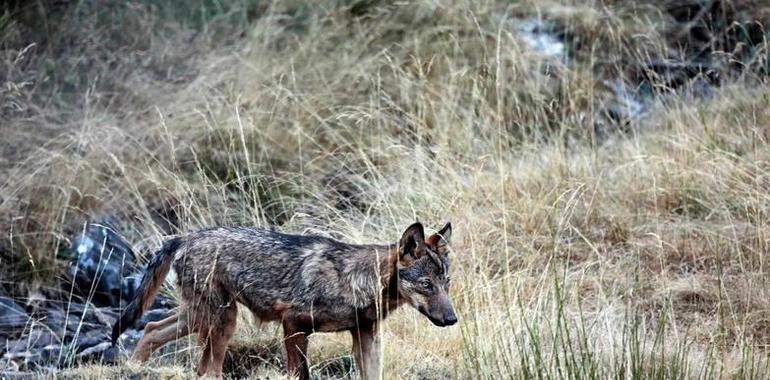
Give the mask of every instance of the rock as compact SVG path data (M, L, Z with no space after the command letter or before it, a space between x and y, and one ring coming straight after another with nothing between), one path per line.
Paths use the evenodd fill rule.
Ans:
M26 372L15 370L0 370L0 379L32 379L39 378L40 374L36 373Z
M169 309L174 307L177 305L175 300L166 296L159 294L156 298L152 305L150 309Z
M5 347L9 353L20 353L41 348L46 346L60 343L60 340L53 335L44 325L33 325L29 333L18 339L10 340L6 341Z
M120 336L118 342L118 346L122 347L125 352L132 352L134 348L143 335L142 331L134 329L128 329Z
M75 352L79 353L87 349L97 345L103 342L109 342L108 329L104 328L101 329L94 329L82 332L78 335L74 341L73 347Z
M96 320L99 323L110 328L117 320L119 316L118 312L110 308L94 308L93 313Z
M39 350L39 360L35 364L37 368L42 368L53 367L58 366L62 358L62 355L60 355L62 347L60 344L51 344L53 345L48 345Z
M90 223L83 234L75 239L69 251L71 263L59 287L32 290L27 297L26 309L0 292L0 369L9 375L29 371L34 374L79 363L116 363L123 353L110 342L109 336L112 326L118 318L122 308L133 296L145 269L136 267L134 253L129 245L117 235L109 223L96 224ZM139 320L134 327L143 328L148 322L161 320L170 316L176 303L173 299L159 294L150 308ZM141 330L130 329L121 336L120 344L130 352L142 335Z
M33 346L29 345L25 346L23 341L16 342L16 348L25 348L32 354L38 353L39 357L30 357L25 359L23 365L28 366L69 366L77 359L77 355L94 347L109 341L108 334L117 315L114 311L88 304L73 302L64 310L55 305L43 310L36 311L38 315L43 315L41 330L45 329L42 333L32 332L39 335L41 343ZM49 347L39 348L44 344L52 341L56 342L54 351ZM63 346L64 352L59 352ZM17 362L20 358L14 358Z
M518 34L531 49L546 57L556 58L560 60L564 60L566 55L565 52L565 45L561 38L554 33L549 32L547 26L540 20L536 19L532 19L525 22L520 26Z
M118 362L118 350L116 346L112 346L111 342L103 342L86 349L76 355L76 361L79 363L100 363L113 364Z
M80 320L76 317L69 318L64 310L56 308L50 308L41 312L45 318L42 321L45 326L49 328L52 333L59 339L64 340L66 336L70 335L76 331Z
M7 353L3 356L2 361L4 362L13 363L14 367L22 371L33 371L38 368L38 365L40 361L41 355L39 352L24 351L26 352L12 353Z
M24 309L10 298L0 293L0 342L18 335L26 326L29 320L29 316Z
M74 240L71 249L73 260L68 272L68 277L74 284L74 290L78 295L89 299L96 305L116 307L120 305L120 300L128 300L133 297L137 284L136 280L126 280L134 270L135 256L131 247L116 231L110 222L106 221L99 223L89 223L83 234Z
M45 368L49 368L57 366L60 360L61 344L50 344L45 346L32 348L18 352L8 352L1 357L0 362L8 367L23 371L38 371Z
M93 328L104 327L111 327L113 323L117 320L117 313L110 308L99 308L92 304L87 304L72 302L68 309L69 315L69 319L78 321L88 325Z

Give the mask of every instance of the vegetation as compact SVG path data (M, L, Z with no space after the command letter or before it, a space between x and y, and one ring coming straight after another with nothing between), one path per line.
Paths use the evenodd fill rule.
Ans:
M383 332L383 378L759 378L770 371L770 270L767 255L770 232L770 87L767 83L769 7L760 1L572 1L568 0L399 2L208 0L162 2L109 0L7 5L0 17L0 232L0 266L3 289L18 297L53 283L64 261L56 258L89 219L111 215L128 241L147 256L166 236L217 224L271 225L283 231L319 233L354 242L394 241L405 226L417 219L436 229L449 219L454 225L452 295L460 317L458 326L441 330L406 308L387 320ZM236 346L230 351L234 376L282 374L278 326L256 327L243 312ZM154 377L193 375L190 364L199 353L182 341L177 349L146 366L78 367L63 374L76 377L120 377L127 372ZM311 346L315 374L349 376L348 335L318 335ZM525 39L525 30L552 35L566 46L563 55L544 54Z

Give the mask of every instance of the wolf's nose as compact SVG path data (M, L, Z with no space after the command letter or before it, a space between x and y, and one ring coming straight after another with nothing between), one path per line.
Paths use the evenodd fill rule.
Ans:
M446 326L450 326L455 324L458 320L457 316L453 313L450 314L444 317L444 322Z

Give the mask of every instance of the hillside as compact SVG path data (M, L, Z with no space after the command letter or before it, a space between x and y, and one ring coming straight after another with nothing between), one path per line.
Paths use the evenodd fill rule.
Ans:
M419 219L433 232L449 220L454 225L450 293L461 321L442 330L406 306L387 319L383 329L383 378L660 378L763 378L770 370L770 270L767 257L770 235L770 102L768 34L770 7L758 0L624 1L605 0L445 1L316 1L208 0L62 1L29 5L22 1L0 6L0 230L0 294L30 319L1 331L0 371L81 378L192 377L199 351L192 340L178 343L144 365L106 365L87 360L32 364L28 356L9 356L9 342L29 342L20 351L39 350L31 331L51 317L35 317L42 298L68 305L74 290L70 274L90 223L107 223L120 237L115 245L136 253L137 269L169 236L219 224L270 227L283 232L320 234L355 243L395 242L407 225ZM256 326L243 311L226 366L230 377L277 378L284 372L280 326ZM321 378L354 377L348 334L317 334L311 338L311 372ZM75 357L75 339L66 328L53 334L54 357ZM105 302L103 324L113 321L121 300ZM119 290L125 273L116 273Z

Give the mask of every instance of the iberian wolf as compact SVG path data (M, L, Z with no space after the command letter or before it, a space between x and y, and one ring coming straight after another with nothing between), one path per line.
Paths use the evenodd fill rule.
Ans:
M261 321L278 321L282 323L289 375L309 379L307 356L308 335L314 332L350 331L353 339L352 349L358 371L362 378L373 379L379 376L379 347L377 329L379 322L403 303L410 304L437 326L450 326L458 321L448 295L449 277L448 243L452 225L448 223L437 233L425 238L422 224L415 223L407 228L398 243L386 245L355 245L320 236L285 234L263 229L239 227L215 227L168 240L150 261L135 297L127 306L112 331L113 345L123 331L132 325L152 303L172 265L177 275L177 288L181 295L181 305L177 314L164 320L148 323L132 357L139 362L147 360L153 351L171 341L195 332L204 351L196 372L201 376L210 371L220 378L227 343L235 329L238 302L246 307Z

